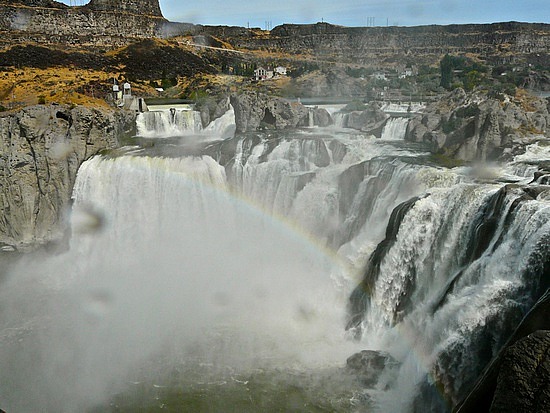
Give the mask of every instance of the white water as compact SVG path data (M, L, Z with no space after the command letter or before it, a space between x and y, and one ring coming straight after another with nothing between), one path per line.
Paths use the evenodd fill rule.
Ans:
M202 130L202 124L198 112L188 109L170 108L145 112L138 114L136 122L138 136L150 138L153 137L163 137L182 136L197 133Z
M25 297L13 293L21 287L21 277L2 287L0 298L10 325L1 327L4 352L1 358L3 402L8 411L81 412L113 395L130 381L141 379L135 372L159 352L170 367L183 363L188 370L210 362L222 377L229 368L235 374L243 374L257 368L295 368L308 369L336 365L359 348L347 340L343 328L347 291L336 285L332 275L346 272L339 261L308 241L282 222L275 220L229 193L223 168L210 157L168 159L126 156L114 159L92 158L81 167L74 191L74 233L69 252L53 259L25 265L18 270L25 282ZM36 359L31 365L15 356L19 352L36 355Z
M383 140L403 140L405 137L406 130L409 120L408 118L400 117L389 117L382 131L381 138Z
M463 387L480 372L480 363L486 363L479 351L479 343L469 341L472 334L486 334L502 345L506 339L494 326L503 327L505 312L525 304L528 300L523 291L527 284L536 282L522 276L529 265L529 258L550 231L550 203L542 196L535 200L523 203L515 215L507 232L501 219L497 236L502 233L503 239L494 251L487 250L480 259L468 266L451 293L441 307L436 307L448 285L452 275L461 269L460 261L468 244L469 230L483 204L497 190L498 186L482 186L469 184L433 191L432 195L417 202L402 224L395 244L381 263L380 274L363 324L365 345L370 348L389 348L403 363L397 387L381 397L381 412L403 412L412 410L412 403L417 394L419 385L434 374L435 369L448 369L449 379L441 379L447 386L448 397L465 391ZM398 307L402 299L410 299L415 308L407 312L401 322L395 323L394 317L402 315ZM455 362L450 366L438 358L443 354L451 354ZM507 210L515 199L523 194L520 190L507 198ZM489 324L494 325L482 333ZM495 354L499 347L493 347ZM454 404L461 400L453 399Z
M369 391L381 413L410 412L420 386L438 370L450 398L481 368L472 338L502 311L521 300L517 292L525 281L520 276L537 241L550 230L548 193L521 205L502 241L493 253L486 253L468 268L441 306L436 307L453 274L460 269L471 226L486 200L502 186L470 184L455 172L423 166L407 158L418 156L399 147L401 124L388 127L386 142L354 132L334 132L332 137L303 134L281 137L239 139L231 166L225 169L209 156L173 158L125 156L111 159L96 157L82 164L74 190L73 231L70 251L55 257L24 263L0 290L1 326L0 386L4 410L22 412L81 412L123 390L129 381L140 380L159 356L164 360L153 369L157 375L169 374L163 367L176 365L191 376L199 366L211 365L217 376L200 378L214 381L260 369L298 369L312 373L325 366L343 366L347 356L366 348L388 351L402 364L397 384L385 392L381 387ZM402 221L396 242L385 257L363 323L362 341L348 341L345 332L347 297L361 276L355 270L363 267L378 242L382 240L392 209L403 201L427 191L430 195L418 201ZM228 116L211 127L210 135L224 134L232 125ZM453 367L443 363L439 357L447 352L458 361ZM336 142L346 148L342 159L331 147ZM507 195L507 207L521 193ZM166 129L159 120L157 133L164 134ZM404 297L410 297L412 306L404 305Z
M234 117L234 111L232 107L223 115L219 118L211 122L203 128L199 112L193 110L190 108L160 107L151 111L138 114L136 122L138 136L149 138L162 138L193 135L201 135L203 139L209 138L220 139L225 139L233 136L236 128Z

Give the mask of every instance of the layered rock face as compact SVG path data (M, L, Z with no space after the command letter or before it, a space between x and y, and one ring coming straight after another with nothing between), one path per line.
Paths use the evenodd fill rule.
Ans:
M66 228L66 213L78 169L83 161L103 149L117 146L117 136L122 135L122 130L133 123L133 115L120 112L116 113L81 107L72 108L52 105L29 107L15 114L0 117L0 203L3 213L0 217L0 246L5 250L15 249L24 251L32 249L39 245L62 239Z
M476 94L466 94L462 89L458 89L444 99L428 107L424 114L413 119L409 124L405 138L410 141L431 143L434 152L466 161L508 159L523 150L525 146L544 138L550 128L550 114L547 100L534 98L526 103L516 102L505 96L499 99Z
M490 409L490 413L541 413L550 411L550 331L537 331L522 339L506 350L503 358L494 398Z
M4 32L2 38L9 39L10 44L27 42L72 44L79 45L98 45L106 47L115 47L129 43L137 38L163 37L169 32L180 29L178 25L171 25L163 17L157 0L139 2L131 0L121 0L115 1L99 0L91 1L88 5L80 7L69 7L63 4L52 1L20 1L16 3L11 1L0 0L0 33Z
M327 57L332 56L340 60L363 61L367 63L390 61L398 57L405 61L409 60L415 64L426 63L439 59L444 53L466 53L479 54L502 63L516 61L526 56L539 54L549 60L547 51L550 46L550 24L530 24L510 22L504 23L477 25L424 26L414 27L345 27L322 23L307 25L285 24L274 28L268 37L242 36L232 42L241 47L283 49L290 53L302 53L306 52Z
M117 1L109 0L91 0L89 4L85 6L91 10L101 11L122 12L160 17L163 17L160 8L158 0L121 0Z
M252 132L261 129L275 129L279 130L290 129L298 127L317 126L325 127L331 125L333 121L329 113L323 108L309 108L296 101L290 101L282 98L269 96L261 93L249 92L239 94L235 94L230 97L230 102L233 107L235 112L236 132L241 133Z

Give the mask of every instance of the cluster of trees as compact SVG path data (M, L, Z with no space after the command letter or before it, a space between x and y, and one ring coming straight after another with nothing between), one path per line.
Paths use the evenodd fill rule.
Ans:
M440 63L440 86L448 90L454 89L458 87L462 87L466 90L471 90L479 86L485 87L495 92L514 95L517 88L522 88L528 86L531 71L529 67L523 67L515 65L499 65L492 67L485 65L462 56L457 56L445 55Z
M451 90L461 86L466 90L471 90L482 84L487 77L489 71L488 67L477 62L474 62L467 58L462 56L453 56L446 54L440 63L441 80L440 85L447 90Z

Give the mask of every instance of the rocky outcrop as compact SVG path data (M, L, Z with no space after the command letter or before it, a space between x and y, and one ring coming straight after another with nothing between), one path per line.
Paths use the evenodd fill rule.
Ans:
M461 89L457 89L442 100L429 106L423 114L412 119L408 126L405 139L410 141L431 143L433 152L467 161L480 160L498 160L509 159L514 155L524 151L525 146L547 137L550 130L550 114L545 100L532 97L526 98L522 101L505 95L492 97L480 92L467 94Z
M344 114L343 125L345 127L358 130L372 134L380 138L383 127L386 121L389 117L389 115L383 112L377 104L374 102L367 106L363 111L354 111Z
M86 6L86 8L97 11L120 12L124 12L128 13L148 16L163 17L158 0L120 0L116 1L110 0L91 0Z
M195 105L195 110L199 111L201 119L202 126L205 127L213 121L219 118L224 114L230 109L230 102L228 96L224 96L217 100L211 97L199 100Z
M0 244L5 250L14 249L25 251L50 242L62 240L66 227L66 213L78 169L82 162L103 149L115 147L118 143L118 137L122 135L125 129L133 125L134 115L129 113L86 108L51 105L28 107L17 113L0 116L0 203L3 213L0 219Z
M0 32L11 44L32 42L49 44L56 43L74 45L98 45L109 48L125 45L134 40L153 37L164 37L168 35L178 33L186 28L186 24L171 24L162 16L157 0L140 1L126 0L111 1L101 0L92 0L89 4L79 7L70 7L54 1L46 2L32 2L21 0L17 2L0 0Z
M505 346L486 368L469 394L453 409L453 413L460 413L511 412L540 413L548 411L550 382L549 366L550 342L550 319L548 315L550 311L550 289L539 300L522 321ZM550 271L550 264L547 260L545 267L540 269L545 278L546 285Z
M389 353L380 351L370 350L364 350L349 357L346 362L348 370L354 374L364 386L371 388L377 385L382 388L388 387L395 379L397 375L399 364Z
M507 349L503 357L494 398L490 409L490 413L541 413L550 411L550 331L537 331L522 339Z
M477 54L499 64L517 62L527 59L535 63L534 59L543 58L547 65L549 58L547 51L550 46L550 25L509 22L505 23L435 26L401 27L397 26L383 27L347 27L322 23L301 25L295 24L285 24L272 29L269 36L243 36L231 40L233 45L254 49L283 49L290 53L302 54L307 53L321 56L326 59L333 58L342 61L356 61L373 64L391 64L398 60L410 61L416 64L429 64L438 62L443 54Z
M286 129L293 128L304 125L308 125L308 109L299 102L293 102L277 97L270 97L261 93L249 92L241 94L235 94L231 96L230 101L235 111L236 133L243 133L255 131L261 128Z

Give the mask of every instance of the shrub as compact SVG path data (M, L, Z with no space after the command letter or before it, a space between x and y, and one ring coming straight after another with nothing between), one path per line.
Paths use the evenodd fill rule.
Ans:
M341 113L342 112L363 111L367 109L367 106L363 103L359 101L355 101L348 103L345 107L341 109Z

